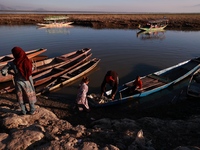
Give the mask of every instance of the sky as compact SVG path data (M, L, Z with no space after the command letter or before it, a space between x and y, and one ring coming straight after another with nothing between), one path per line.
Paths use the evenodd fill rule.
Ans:
M25 9L35 10L36 9L41 9L53 11L94 11L115 12L158 12L179 13L200 13L200 0L146 0L95 0L0 0L0 4L5 6L24 10Z

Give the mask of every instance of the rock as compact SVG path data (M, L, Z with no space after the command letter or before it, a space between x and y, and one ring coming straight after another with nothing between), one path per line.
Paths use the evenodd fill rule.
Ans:
M1 150L5 149L6 145L8 141L9 135L5 133L0 133L0 148Z
M84 142L82 148L80 149L85 150L99 150L99 149L96 143L90 142Z
M22 129L21 129L11 132L10 137L11 137L9 142L6 145L6 149L26 149L32 144L36 142L41 140L44 136L44 135L40 129L39 129L34 125L32 125L26 128Z
M59 120L55 114L54 114L50 111L46 109L42 108L37 108L37 113L34 115L18 115L13 113L9 113L3 120L3 126L8 129L17 128L21 126L28 126L29 124L33 124L34 122L39 120L40 124L43 125L47 124L50 121L55 120Z

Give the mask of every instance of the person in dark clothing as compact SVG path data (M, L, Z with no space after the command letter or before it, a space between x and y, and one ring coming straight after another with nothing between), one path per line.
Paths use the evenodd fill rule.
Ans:
M107 72L101 85L101 96L103 96L105 92L106 88L106 84L108 84L112 87L112 91L111 96L112 100L113 100L116 94L118 87L119 81L118 74L114 71L111 70Z

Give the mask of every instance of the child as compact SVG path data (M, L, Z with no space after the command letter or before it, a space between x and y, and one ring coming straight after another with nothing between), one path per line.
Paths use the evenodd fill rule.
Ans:
M76 100L78 109L80 110L78 111L84 111L82 110L90 111L90 109L88 103L87 96L88 88L89 78L87 77L83 77L81 82L79 90L77 96Z
M133 81L133 85L130 89L130 93L140 92L142 89L142 84L143 84L141 79L140 76L137 76L134 82Z

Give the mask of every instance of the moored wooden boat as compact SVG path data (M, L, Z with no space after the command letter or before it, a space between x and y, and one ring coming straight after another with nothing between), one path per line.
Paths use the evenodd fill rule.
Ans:
M36 57L34 56L40 55L40 54L45 52L47 49L42 48L40 49L31 50L24 52L26 53L28 58L30 59ZM13 60L14 59L12 54L8 54L10 55L1 56L0 59L0 68L1 68L8 63L8 62Z
M130 100L135 100L133 99L144 97L149 95L167 88L168 87L184 79L193 73L199 68L200 64L200 57L189 60L183 62L173 66L154 73L141 77L143 83L143 87L141 91L138 91L132 94L129 93L130 89L129 89L133 84L134 80L126 83L121 86L119 86L118 91L116 95L114 100L111 100L107 98L105 100L98 97L95 97L90 95L89 97L89 101L90 105L97 107L100 107L113 105L120 104L126 102ZM110 90L106 92L107 97L111 94L111 90Z
M61 65L55 67L51 69L49 69L45 71L43 71L39 73L33 74L33 78L34 86L38 86L43 84L48 81L48 82L52 80L53 79L55 79L60 76L72 69L83 63L84 63L84 62L89 60L92 54L93 53L88 53L84 54L84 53L76 57L69 60L70 61L65 61L65 63Z
M79 78L83 76L93 70L97 65L100 61L100 59L96 58L95 58L91 59L92 60L86 62L75 68L67 72L55 80L53 81L42 89L39 89L41 90L37 92L37 95L43 94L44 93L49 92L55 89L63 86L70 83L70 82L74 81Z
M200 98L200 69L198 69L192 76L190 79L187 90L187 95L191 97Z
M34 68L33 74L46 70L53 68L57 66L59 66L66 63L67 62L73 61L73 59L81 57L83 55L85 55L91 51L91 48L82 48L84 49L74 51L57 57L51 58L41 61L36 62L33 64L35 69Z

